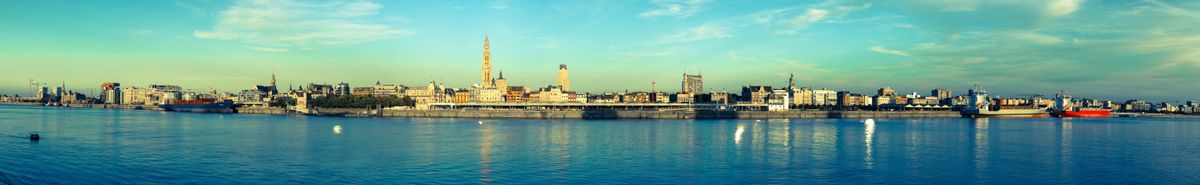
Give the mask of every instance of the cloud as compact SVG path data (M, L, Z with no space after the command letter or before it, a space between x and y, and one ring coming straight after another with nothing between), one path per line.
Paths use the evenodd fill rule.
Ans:
M625 60L640 60L646 58L657 58L674 56L680 53L683 50L680 48L671 48L667 49L659 50L655 51L637 52L633 52L619 53L611 55L614 58Z
M136 29L138 30L134 30L130 31L130 34L137 36L149 36L154 35L157 33L153 30L147 29Z
M1067 15L1078 10L1081 0L1049 0L1046 5L1043 11L1044 14L1050 16L1062 16Z
M711 2L710 0L652 0L651 3L656 5L660 8L641 12L638 16L642 18L650 18L662 16L673 16L686 18L702 11L705 5Z
M1006 35L1011 38L1020 40L1029 41L1041 44L1056 44L1064 42L1064 40L1060 38L1054 36L1043 34L1032 32L1017 32L1013 33L1010 33Z
M791 35L809 27L814 24L825 22L840 22L837 20L849 14L869 9L872 5L868 3L855 6L842 6L836 5L835 1L828 1L812 7L804 9L796 7L768 10L750 15L750 19L756 23L777 26L778 29L773 32L780 34Z
M870 50L870 51L878 53L895 55L902 56L907 56L905 57L911 56L911 55L902 51L886 49L881 46L874 46L868 49Z
M193 36L201 39L239 41L251 47L262 48L296 48L351 45L384 39L402 37L414 34L413 31L397 28L383 23L392 18L377 16L382 5L367 1L302 2L283 0L247 0L238 2L220 14L216 23L211 30L195 31Z
M686 42L729 37L730 35L728 27L713 23L707 23L695 28L689 29L679 33L667 36L657 43L667 43Z
M255 47L247 46L247 48L253 50L257 51L270 52L287 52L288 50L289 49L278 48L260 47Z
M498 4L493 4L487 7L490 9L497 10L504 10L509 8L510 7L508 4L500 3L496 3Z

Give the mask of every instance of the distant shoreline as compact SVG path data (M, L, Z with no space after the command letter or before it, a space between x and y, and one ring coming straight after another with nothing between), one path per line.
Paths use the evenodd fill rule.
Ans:
M401 117L424 118L500 118L523 119L826 119L849 118L891 118L904 119L911 118L915 119L924 118L962 118L958 111L830 111L808 110L772 111L646 111L624 110L595 111L573 110L399 110L385 109L381 111L364 108L318 108L318 113L307 114L288 112L282 108L270 107L242 107L235 114L299 115L308 116L337 117ZM119 109L165 111L156 106L142 105L84 104L65 104L60 107ZM1118 117L1115 113L1113 117L1156 118L1200 118L1200 115L1167 114L1153 113L1128 113ZM30 106L46 106L38 103L20 102L0 102L0 104Z

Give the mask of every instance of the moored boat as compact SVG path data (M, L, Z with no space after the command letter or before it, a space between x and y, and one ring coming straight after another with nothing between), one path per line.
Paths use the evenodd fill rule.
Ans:
M987 92L978 86L970 92L968 94L970 104L962 109L959 113L964 117L975 118L998 117L1015 117L1019 118L1040 117L1048 117L1049 115L1045 108L1040 108L1036 106L1006 106L992 105L987 96Z
M198 100L176 101L160 105L158 106L166 111L187 112L210 113L233 113L233 102L228 100L218 101L211 99L201 99L203 100Z
M1052 112L1052 115L1056 117L1076 117L1099 118L1107 118L1111 117L1110 110L1100 108L1088 107L1079 107L1075 106L1071 96L1063 92L1056 95L1055 107Z

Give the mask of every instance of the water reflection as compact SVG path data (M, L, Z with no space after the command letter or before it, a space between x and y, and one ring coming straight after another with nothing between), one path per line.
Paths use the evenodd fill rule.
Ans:
M977 118L971 121L974 122L974 131L973 129L974 138L973 143L975 147L973 148L974 152L974 162L976 173L976 177L981 178L986 176L985 170L988 166L987 162L989 153L988 152L988 128L989 118Z
M740 141L742 140L742 135L744 131L744 125L739 123L733 137L736 145L740 145Z
M871 169L873 162L872 150L873 144L872 140L874 135L875 129L875 121L872 119L868 119L864 121L865 128L864 132L865 156L864 160L867 169Z
M493 125L489 124L487 125L481 125L480 128L481 132L480 143L480 183L487 184L491 182L490 174L493 170L491 168L492 159L491 161L492 146L495 132Z
M1073 155L1072 152L1072 136L1071 138L1073 124L1071 118L1058 119L1060 128L1060 146L1056 147L1060 150L1060 161L1062 164L1062 166L1071 166L1073 165L1071 161ZM1070 173L1064 167L1059 169L1063 169L1064 173Z

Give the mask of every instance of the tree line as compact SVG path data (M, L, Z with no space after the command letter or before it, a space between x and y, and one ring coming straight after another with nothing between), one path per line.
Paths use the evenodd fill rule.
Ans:
M378 105L383 107L404 106L415 106L415 101L409 97L385 96L369 96L344 95L340 96L325 96L316 98L310 101L312 105L317 107L338 108L372 108Z

